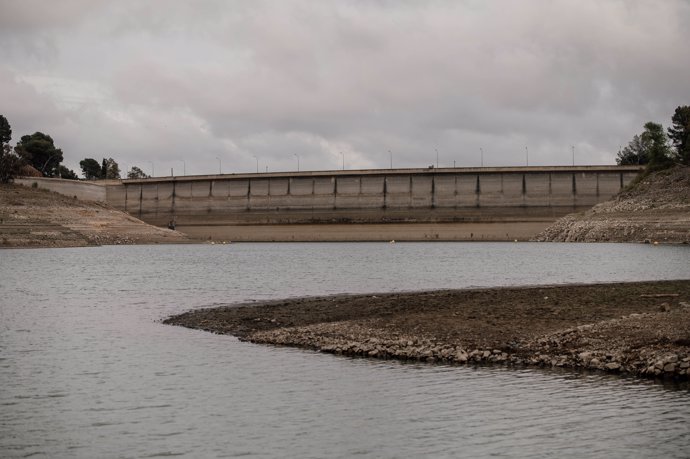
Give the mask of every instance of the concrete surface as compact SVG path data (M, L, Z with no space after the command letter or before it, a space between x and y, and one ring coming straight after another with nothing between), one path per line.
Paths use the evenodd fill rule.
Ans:
M637 175L641 168L636 166L558 166L550 167L389 169L348 171L325 171L161 177L110 182L96 191L86 187L82 191L101 200L105 189L105 202L151 224L163 226L174 220L179 229L194 237L223 240L426 240L499 240L528 239L562 216L587 209L614 196ZM455 224L436 231L398 224L419 224ZM69 192L79 196L71 187Z

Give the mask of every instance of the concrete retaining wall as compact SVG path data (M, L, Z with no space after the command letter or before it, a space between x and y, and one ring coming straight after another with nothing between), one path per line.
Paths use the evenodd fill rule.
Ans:
M18 178L14 180L15 184L32 187L35 183L38 188L50 190L71 197L76 196L76 199L102 202L106 202L107 196L105 183L97 183L63 179L38 177L31 177L29 178Z
M584 166L580 167L550 167L439 169L417 169L220 175L129 180L123 180L122 186L107 186L107 202L150 223L163 226L174 219L180 229L184 228L198 236L217 237L229 228L241 225L283 225L333 223L379 224L384 223L502 223L532 223L540 222L542 227L568 213L584 210L615 195L637 175L639 167Z

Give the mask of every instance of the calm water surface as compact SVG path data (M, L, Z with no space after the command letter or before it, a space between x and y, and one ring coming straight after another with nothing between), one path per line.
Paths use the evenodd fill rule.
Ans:
M0 251L0 457L152 457L177 455L191 457L633 457L690 457L690 390L685 386L663 385L649 381L551 371L439 366L343 358L306 351L241 343L233 338L159 324L160 319L181 311L220 304L309 295L513 285L690 278L690 246L471 243L329 244L255 244L115 247Z

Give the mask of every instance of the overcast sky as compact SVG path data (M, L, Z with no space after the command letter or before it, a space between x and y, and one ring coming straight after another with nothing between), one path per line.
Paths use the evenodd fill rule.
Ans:
M49 134L65 154L65 164L79 173L80 159L113 157L123 169L136 165L148 173L181 175L217 172L221 162L223 173L256 171L296 170L298 157L301 170L341 169L377 168L402 167L425 167L435 163L438 151L439 166L480 166L482 148L485 166L525 165L527 146L530 165L571 165L573 145L577 164L613 164L618 150L651 119L667 126L676 106L690 104L690 0L450 1L298 1L190 1L0 0L0 113L7 117L13 129L13 143L36 130Z

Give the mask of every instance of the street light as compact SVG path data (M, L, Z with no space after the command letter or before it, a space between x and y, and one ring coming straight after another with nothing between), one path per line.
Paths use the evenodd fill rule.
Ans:
M297 172L301 171L300 170L300 159L298 154L297 153L293 153L293 154L297 159Z
M529 147L525 146L526 154L526 165L529 166L529 153L528 148Z
M222 162L220 158L218 157L215 158L218 160L219 164L219 174L222 174Z
M438 168L439 164L439 156L438 151L435 147L436 157L436 168Z
M340 153L342 157L342 169L345 170L345 164L344 153L341 151Z
M186 175L186 164L185 160L177 160L183 163L183 175L187 176Z
M483 166L483 148L480 147L480 164L482 168Z
M388 150L390 157L390 169L394 168L393 167L393 155L391 151L392 150Z
M256 173L259 173L259 164L258 157L254 155L251 155L255 158L256 162Z
M573 144L572 149L572 165L575 166L575 148Z
M150 161L151 166L152 168L152 172L151 177L154 177L155 175L154 163Z

